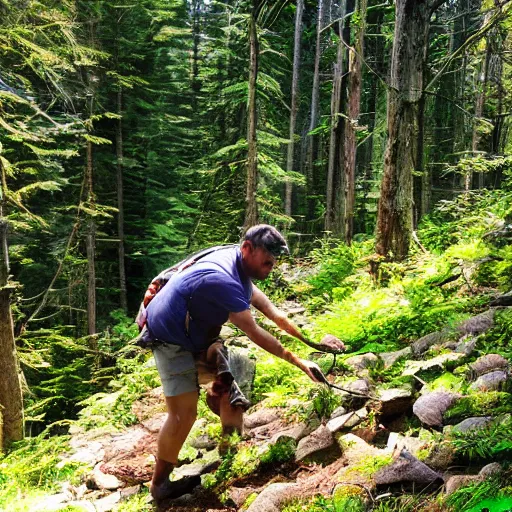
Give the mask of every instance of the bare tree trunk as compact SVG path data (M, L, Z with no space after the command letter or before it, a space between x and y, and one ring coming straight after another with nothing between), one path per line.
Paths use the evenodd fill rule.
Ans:
M121 85L117 94L117 112L119 116L116 128L117 189L118 223L118 231L119 245L118 249L119 271L120 293L120 302L121 308L126 312L128 308L127 299L126 273L125 266L125 245L124 222L124 213L123 180L123 146L122 105L123 95Z
M0 158L0 288L0 367L2 371L2 378L0 378L0 450L12 441L17 441L23 439L23 401L20 380L20 371L16 351L10 302L9 272L8 235L8 222L5 216L5 206L6 180L4 167Z
M387 120L388 136L385 155L384 171L378 208L376 247L377 254L387 257L391 251L393 258L399 260L405 258L408 254L413 225L412 218L413 191L412 182L412 173L416 163L418 138L418 108L423 89L423 73L432 9L443 3L424 0L396 0L396 16L391 66L390 87L388 93L388 109Z
M246 211L244 224L246 228L258 224L257 186L258 182L257 143L257 116L256 93L258 69L258 61L259 47L255 14L257 10L257 5L255 5L249 20L250 63L249 72L248 109L247 136L248 147L247 170L246 195Z
M320 62L322 50L321 46L322 36L322 24L324 13L324 6L325 0L318 0L318 8L317 31L312 91L310 122L308 132L310 132L317 127L319 116L319 102L320 80ZM314 183L314 151L315 137L308 133L306 143L306 161L305 165L306 183L306 195L309 196L313 193ZM311 219L313 215L313 204L312 200L308 200L308 215Z
M355 36L355 42L354 47L349 48L348 104L347 121L345 124L345 140L344 147L345 155L344 159L345 179L345 227L344 231L346 243L350 244L352 240L354 227L355 191L355 176L357 143L356 136L356 128L359 119L361 98L361 83L362 79L361 70L361 64L363 56L366 24L367 0L359 0L358 12L360 21Z
M297 0L297 4L295 20L294 52L293 57L293 72L292 79L291 102L290 122L289 131L289 137L290 141L287 150L287 162L286 169L288 172L293 171L294 164L295 134L297 111L298 106L299 78L302 26L302 20L304 9L304 0ZM291 216L292 212L292 192L293 188L291 182L287 181L285 187L285 212L287 216Z
M93 216L90 216L87 225L86 246L86 250L88 265L88 296L87 307L88 335L96 334L96 285L95 262L95 250L96 228L96 223ZM86 150L86 174L87 194L88 208L94 209L95 200L93 186L93 150L91 141L87 141Z
M345 49L342 36L343 28L343 21L338 21L338 32L340 36L338 44L336 61L334 65L332 90L331 97L331 123L326 190L326 205L325 230L329 232L335 232L336 222L335 206L337 201L340 203L338 206L343 218L337 220L344 224L345 200L345 194L336 195L337 189L344 190L344 176L340 173L341 182L337 188L335 182L337 169L341 168L343 159L342 141L342 137L345 120L340 116L342 101L342 82L344 63ZM340 14L340 18L344 18L346 13L346 2L343 2L343 6Z
M488 77L488 71L490 56L490 43L487 37L485 40L485 52L476 81L477 92L476 97L474 114L472 138L472 153L474 157L478 154L481 137L479 130L480 121L483 115L484 105L485 101ZM471 189L472 173L468 173L466 177L465 188L466 192ZM483 188L484 182L484 173L478 173L478 188ZM485 25L487 20L483 20Z

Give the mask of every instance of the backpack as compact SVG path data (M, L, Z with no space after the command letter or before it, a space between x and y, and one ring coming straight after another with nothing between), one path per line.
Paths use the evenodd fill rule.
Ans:
M147 321L147 307L151 301L163 287L174 275L183 271L193 265L201 259L219 250L227 249L237 247L235 244L217 246L202 250L195 253L176 264L164 270L153 279L149 285L145 293L135 320L139 328L139 335L135 338L134 342L143 348L150 348L156 344L163 342L153 339L149 333L146 325Z

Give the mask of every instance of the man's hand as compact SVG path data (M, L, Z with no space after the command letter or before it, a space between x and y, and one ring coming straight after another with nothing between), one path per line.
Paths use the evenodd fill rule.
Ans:
M298 365L301 370L309 376L312 381L319 383L328 383L328 382L322 371L319 366L315 363L311 361L304 359L300 359L300 365Z

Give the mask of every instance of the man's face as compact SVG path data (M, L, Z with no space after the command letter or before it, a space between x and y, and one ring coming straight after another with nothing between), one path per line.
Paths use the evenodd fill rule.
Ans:
M244 272L250 277L255 279L262 280L268 277L276 262L276 258L270 254L267 250L260 247L254 248L251 242L245 241L241 248L243 259Z

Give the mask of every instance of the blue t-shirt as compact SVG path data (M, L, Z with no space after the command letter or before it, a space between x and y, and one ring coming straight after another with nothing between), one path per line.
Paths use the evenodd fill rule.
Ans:
M243 272L240 248L236 247L229 247L220 249L206 256L182 272L175 274L150 302L147 308L147 323L150 334L159 340L178 345L192 352L205 351L220 331L222 326L227 320L230 313L237 313L249 309L252 295L252 280ZM189 315L188 333L185 325L187 310Z

